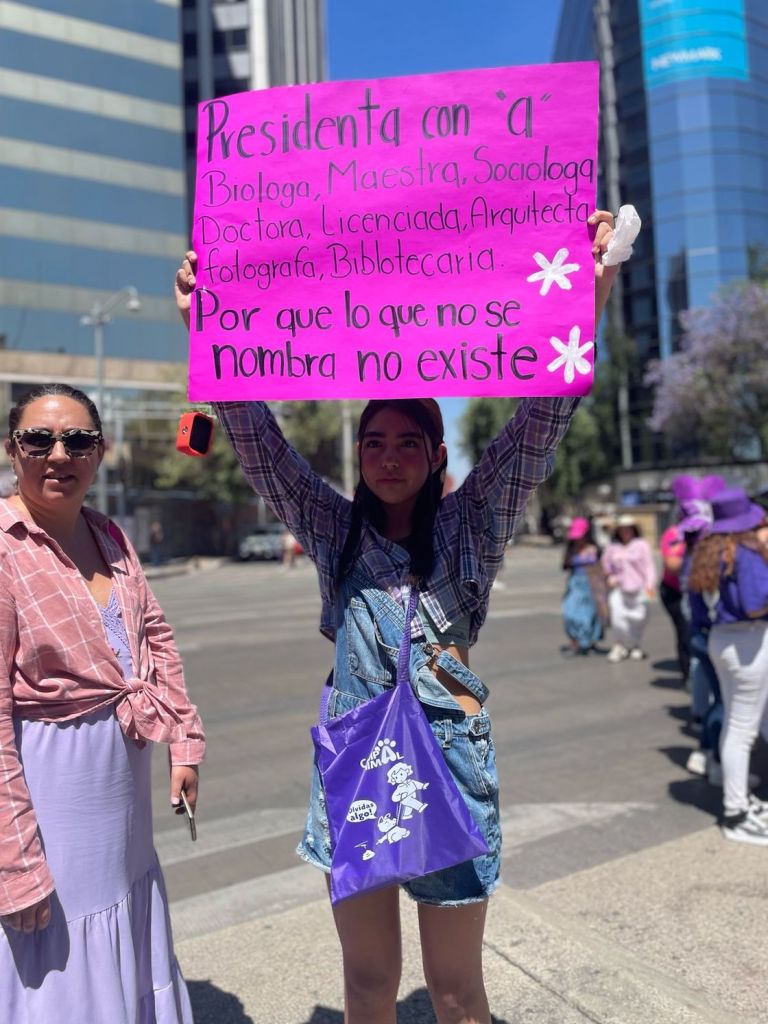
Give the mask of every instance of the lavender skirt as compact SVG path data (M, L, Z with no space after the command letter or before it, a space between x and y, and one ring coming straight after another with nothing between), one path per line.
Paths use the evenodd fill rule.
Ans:
M111 708L62 724L23 721L16 723L16 739L47 857L56 885L49 928L29 935L0 927L0 1022L31 1024L194 1024L188 994L174 955L167 900L162 873L153 847L150 772L152 743L142 748L124 737Z

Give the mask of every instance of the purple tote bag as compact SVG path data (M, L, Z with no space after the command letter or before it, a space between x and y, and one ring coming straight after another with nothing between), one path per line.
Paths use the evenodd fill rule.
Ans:
M332 849L331 876L331 903L442 870L490 852L449 770L423 710L412 689L409 678L411 625L419 593L412 587L398 662L396 687L333 719L327 720L328 690L323 694L319 723L311 729L325 794Z

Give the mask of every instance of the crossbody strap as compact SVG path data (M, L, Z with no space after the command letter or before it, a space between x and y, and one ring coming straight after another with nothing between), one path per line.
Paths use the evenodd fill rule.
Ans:
M419 596L418 587L411 584L408 604L406 609L404 630L399 652L397 668L397 683L406 682L410 683L411 626L417 607Z

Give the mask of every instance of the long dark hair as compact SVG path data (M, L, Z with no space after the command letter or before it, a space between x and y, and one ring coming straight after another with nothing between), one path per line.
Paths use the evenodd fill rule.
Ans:
M431 574L434 559L433 544L434 521L441 498L447 465L447 455L436 470L430 474L418 494L411 519L412 530L407 542L407 548L411 557L411 574L423 580ZM360 444L371 421L380 411L391 408L413 421L421 432L426 454L430 456L428 440L434 450L444 441L443 422L438 403L431 399L386 399L369 401L361 415L357 437ZM338 577L339 582L349 570L357 554L363 524L365 520L380 532L384 530L386 520L385 506L368 487L360 474L354 494L351 525L341 554Z
M24 409L33 402L41 398L51 396L60 396L69 398L79 403L88 411L95 429L102 431L102 425L99 413L95 404L84 392L67 384L61 383L48 383L35 386L26 392L9 411L8 420L8 437L18 428Z

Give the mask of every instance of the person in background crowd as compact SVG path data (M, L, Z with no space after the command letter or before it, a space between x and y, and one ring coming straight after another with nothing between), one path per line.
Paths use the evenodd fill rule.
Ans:
M688 629L688 622L683 610L683 596L680 578L686 547L685 537L679 524L673 524L662 533L659 543L663 566L663 572L660 588L660 599L672 623L675 634L677 659L680 671L684 680L688 680L690 667L690 655Z
M608 655L608 662L617 663L627 658L640 660L646 657L641 645L647 619L648 603L655 595L656 571L650 546L642 536L635 518L629 514L621 514L618 519L613 539L601 558L610 591L608 600L614 643Z
M281 536L282 562L283 567L291 569L295 566L297 541L294 535L290 530L286 529Z
M99 413L87 395L65 384L45 384L27 393L11 410L5 449L18 479L18 493L0 502L0 980L0 1021L6 1024L193 1024L189 996L174 955L164 882L152 841L151 752L155 742L170 744L170 803L181 809L183 790L194 808L204 744L201 721L187 695L181 662L171 631L149 587L136 554L120 529L104 516L82 505L105 453Z
M674 525L685 545L679 572L679 583L681 596L680 611L686 623L689 658L689 668L686 683L691 696L691 729L699 733L699 748L691 752L685 767L694 774L707 775L712 784L721 785L718 745L722 719L722 706L719 682L707 650L710 623L707 615L693 614L692 604L687 585L694 549L702 534L713 520L711 501L712 496L727 486L725 480L718 476L695 477L681 474L672 481L671 488L678 501L678 522ZM697 599L695 594L692 601L695 607Z
M604 574L600 565L600 551L593 537L589 521L583 517L575 517L567 530L567 544L562 568L569 573L566 591L561 604L564 629L571 643L567 653L573 655L588 655L602 637L608 619L607 606L607 588Z
M765 509L750 501L743 489L725 489L713 498L712 505L714 520L694 552L689 582L690 593L700 595L710 618L709 652L721 685L725 713L720 746L723 781L723 804L722 833L725 839L768 847L768 806L750 793L749 776L749 759L768 700L768 551L761 532L766 524Z
M158 566L162 564L163 560L163 553L164 533L162 525L160 521L156 520L151 523L149 528L150 550L150 558L152 566Z

